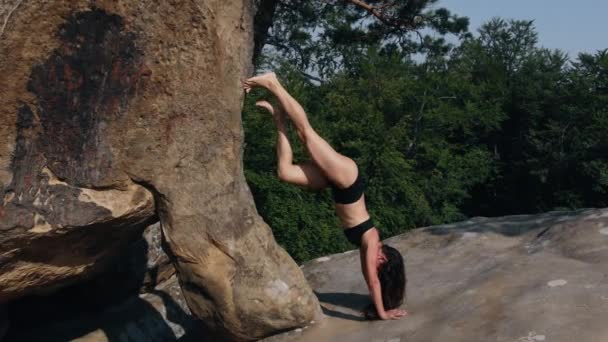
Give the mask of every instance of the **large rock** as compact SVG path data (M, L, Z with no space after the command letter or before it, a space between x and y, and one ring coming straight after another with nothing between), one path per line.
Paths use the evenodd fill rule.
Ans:
M400 250L405 257L408 281L406 308L410 316L398 321L364 321L359 312L370 302L360 270L358 253L349 252L317 259L302 266L305 274L318 295L328 320L303 330L272 337L267 341L399 341L468 342L472 341L523 342L545 341L558 342L580 341L585 342L608 341L608 209L571 212L554 212L542 215L512 216L497 218L476 218L454 224L418 229L385 241Z
M107 262L141 233L142 228L158 215L189 307L210 329L232 339L256 339L277 331L303 325L316 314L318 304L296 264L277 246L267 225L259 218L243 176L241 157L243 138L240 116L243 93L239 84L251 70L252 34L252 2L248 0L118 1L59 1L27 2L8 0L2 1L0 41L0 182L4 195L0 208L0 303L31 293L47 292L101 272Z

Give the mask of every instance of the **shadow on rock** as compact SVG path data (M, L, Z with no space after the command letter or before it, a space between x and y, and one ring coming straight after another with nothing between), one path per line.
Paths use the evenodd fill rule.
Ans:
M349 320L360 321L365 321L366 319L362 316L361 312L370 302L369 296L355 293L322 293L314 291L315 294L318 298L324 314L328 316ZM356 314L352 314L353 310ZM341 309L348 309L346 310L339 310Z
M446 224L425 229L426 232L436 235L445 235L456 232L466 232L477 233L492 232L508 236L515 236L522 235L534 230L550 227L558 223L568 221L576 218L580 215L582 211L570 211L568 212L550 212L545 214L535 215L522 215L508 216L497 218L475 217L463 222L451 224Z
M110 263L106 272L86 282L62 289L48 296L29 296L9 304L8 312L10 327L5 341L66 341L80 338L84 340L131 341L185 341L200 338L202 331L198 329L201 324L191 315L182 296L178 282L175 275L159 284L150 283L150 277L155 277L159 272L157 265L149 262L149 250L160 246L151 246L142 235L139 239L125 248L125 252ZM160 235L160 227L156 223L147 229L158 229L154 234ZM146 293L137 293L147 288Z

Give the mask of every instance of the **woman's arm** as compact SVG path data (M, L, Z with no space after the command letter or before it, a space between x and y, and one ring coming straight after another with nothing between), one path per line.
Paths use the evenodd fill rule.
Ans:
M382 298L381 285L377 276L377 272L370 272L367 270L373 270L372 266L376 263L371 257L370 249L365 250L367 251L362 251L362 260L363 272L370 295L373 303L381 319L384 313L384 308Z
M375 228L364 235L364 242L361 249L361 259L362 269L370 294L378 315L380 319L384 320L391 319L398 319L408 314L404 311L395 309L386 311L383 304L381 284L378 277L378 262L379 250L382 246L380 242L378 233Z
M371 298L378 314L381 319L387 319L383 304L381 286L377 273L378 257L378 253L380 246L377 230L373 230L366 233L364 237L365 241L362 246L361 251L361 261L363 274L366 281Z

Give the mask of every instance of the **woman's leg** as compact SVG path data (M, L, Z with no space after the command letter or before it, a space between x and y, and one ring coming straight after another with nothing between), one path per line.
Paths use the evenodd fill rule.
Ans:
M323 172L328 179L337 186L341 188L345 188L351 185L355 181L358 172L357 167L353 160L336 152L329 144L314 131L308 120L305 112L301 105L287 92L279 82L274 73L270 73L248 79L245 83L245 90L247 91L254 86L260 86L266 88L275 95L297 130L299 136L314 162Z
M277 129L277 133L276 150L278 164L277 171L278 178L288 183L315 189L323 189L329 184L323 173L315 164L309 163L298 165L293 165L293 152L287 136L287 129L285 121L286 119L284 113L280 110L275 110L271 104L266 101L258 101L256 105L269 111L273 116Z

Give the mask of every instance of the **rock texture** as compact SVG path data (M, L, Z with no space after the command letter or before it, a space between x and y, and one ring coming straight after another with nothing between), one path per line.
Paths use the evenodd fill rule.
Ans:
M92 340L112 340L149 341L174 341L181 338L200 336L201 325L191 314L187 307L175 275L175 270L161 246L161 229L158 222L146 228L140 238L132 243L114 260L110 263L107 270L92 279L61 289L48 296L30 296L10 302L7 310L0 310L0 323L10 316L11 324L8 334L8 341L63 341L84 338Z
M101 191L73 186L54 177L48 168L43 168L39 173L31 175L31 182L27 185L15 181L6 193L4 204L0 209L0 291L0 303L30 294L48 294L59 288L100 273L114 257L141 233L141 228L154 217L154 203L152 195L142 187L132 184L123 190L105 190Z
M189 307L211 330L231 339L249 340L305 324L315 316L319 305L296 265L275 242L267 225L259 218L244 179L241 160L243 136L240 117L243 93L239 84L251 69L253 2L248 0L104 1L54 1L34 2L3 0L0 6L0 119L0 184L3 194L0 204L0 303L30 294L46 293L100 273L114 256L140 234L142 229L158 216Z
M203 341L211 338L200 329L201 325L190 313L183 297L176 277L172 277L148 293L132 296L118 303L106 306L103 310L78 312L59 319L47 317L29 316L40 319L33 323L12 327L7 336L7 341L84 341L96 342L127 341L156 342L196 340Z
M143 281L141 285L142 289L149 289L154 288L157 284L161 284L175 274L175 270L168 256L164 251L162 245L162 240L160 223L158 222L144 229L142 238L138 240L129 252L131 259L128 269L131 274L144 270L144 274ZM138 255L143 255L145 262L145 267L142 268L138 259Z
M83 288L80 292L90 291L96 293L96 297L106 297L108 301L137 293L144 293L153 289L174 275L176 271L168 256L163 249L160 223L157 222L145 228L140 237L131 243L120 253L100 276L80 284ZM69 292L75 292L72 287Z
M396 321L363 321L359 312L370 301L360 272L358 253L349 252L317 259L302 266L307 278L317 293L327 319L313 326L269 338L268 341L409 341L458 342L462 341L531 342L537 341L568 342L572 341L591 342L608 341L608 209L571 212L555 212L539 215L496 218L477 218L454 224L418 229L385 241L400 250L405 256L408 280L406 309L411 313L407 318Z

